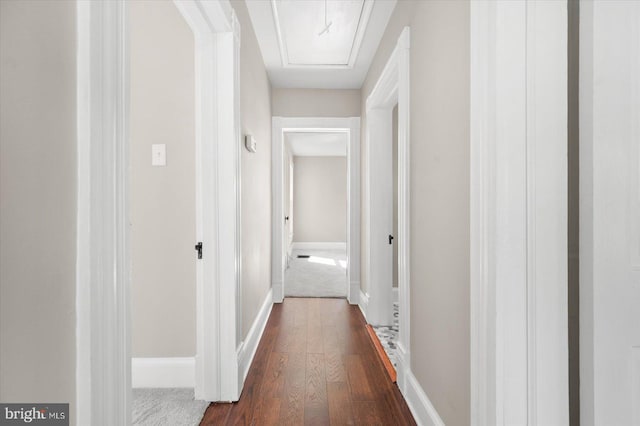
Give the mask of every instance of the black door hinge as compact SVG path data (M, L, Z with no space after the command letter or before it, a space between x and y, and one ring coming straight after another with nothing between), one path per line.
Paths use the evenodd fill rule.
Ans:
M390 235L388 236L389 244L391 245L394 238L392 235Z
M202 254L203 244L202 242L198 242L195 246L195 250L198 252L197 257L198 259L202 259Z

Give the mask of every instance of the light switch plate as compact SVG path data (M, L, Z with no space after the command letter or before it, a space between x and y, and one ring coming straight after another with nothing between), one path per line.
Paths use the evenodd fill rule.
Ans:
M166 166L166 144L152 144L152 166Z

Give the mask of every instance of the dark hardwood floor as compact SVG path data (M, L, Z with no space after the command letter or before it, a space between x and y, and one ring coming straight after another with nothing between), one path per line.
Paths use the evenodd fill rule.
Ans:
M351 306L343 299L322 299L288 298L282 303L274 306L247 377L240 400L232 404L210 404L200 425L412 425L416 424L399 390L386 373L365 328L365 322L357 306Z

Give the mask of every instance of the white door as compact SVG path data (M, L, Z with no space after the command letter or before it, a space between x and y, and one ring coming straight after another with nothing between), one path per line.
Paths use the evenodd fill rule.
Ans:
M291 249L293 241L293 235L294 207L294 164L291 158L289 160L290 167L289 165L289 201L288 229L288 233L287 246L288 254L291 255Z
M581 425L640 425L640 1L607 1L581 2L580 67L580 183L581 187L580 222L580 341L581 381Z
M393 320L392 310L393 248L395 241L391 241L393 229L393 188L392 153L392 121L391 108L370 109L367 115L370 123L368 127L369 155L369 176L370 208L369 215L370 233L369 237L370 251L371 274L368 287L369 297L369 304L367 312L367 321L373 325L391 325Z

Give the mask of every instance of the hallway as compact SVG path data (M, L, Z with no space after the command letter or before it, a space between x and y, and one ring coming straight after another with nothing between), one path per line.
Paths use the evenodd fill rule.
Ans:
M283 303L274 305L249 373L239 402L231 404L212 404L206 412L201 425L238 424L272 425L289 424L302 424L411 425L415 422L401 394L386 374L366 333L365 322L357 306L350 306L345 299L323 299L287 298Z

